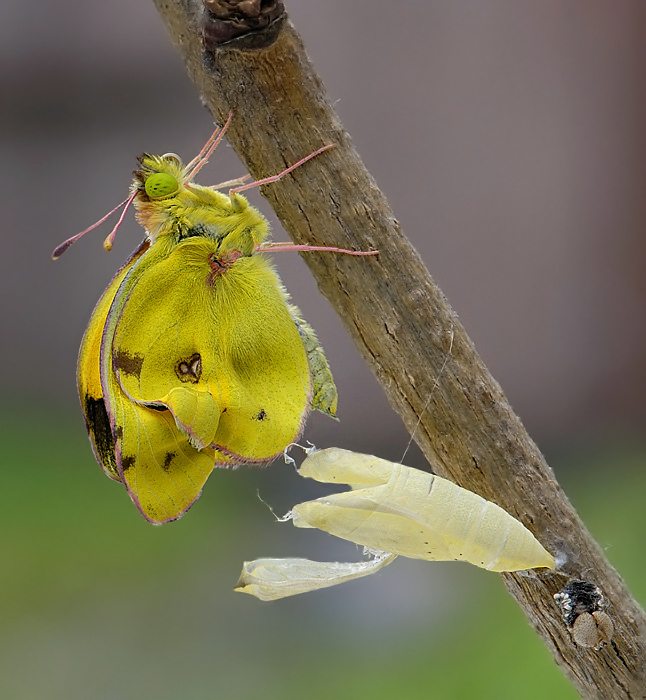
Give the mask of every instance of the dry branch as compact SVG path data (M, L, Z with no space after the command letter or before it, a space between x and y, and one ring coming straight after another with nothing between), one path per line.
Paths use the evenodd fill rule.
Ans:
M551 552L567 559L558 573L539 573L531 577L505 573L504 582L571 681L584 698L644 698L645 615L583 525L545 461L484 364L446 300L403 233L385 199L364 166L332 108L324 88L307 57L300 38L277 0L206 0L210 11L198 0L154 0L206 105L220 124L231 111L235 117L227 136L254 178L272 175L324 144L335 143L338 147L263 192L294 242L380 250L376 258L304 255L323 293L334 306L365 359L382 384L387 395L437 473L499 504L529 527ZM615 630L613 641L598 651L576 645L552 597L572 578L593 582L602 589ZM442 380L434 385L441 367Z

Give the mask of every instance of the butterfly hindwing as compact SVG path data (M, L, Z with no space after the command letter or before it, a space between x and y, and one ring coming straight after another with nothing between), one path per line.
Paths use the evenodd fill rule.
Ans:
M164 523L178 518L197 500L208 477L214 467L215 455L212 449L197 450L189 442L187 438L177 427L170 410L159 411L139 405L129 400L114 386L110 400L115 428L116 459L121 476L135 504L146 519L154 523Z
M117 466L137 505L148 519L157 523L178 517L196 499L214 464L268 463L281 453L285 445L299 437L311 403L312 385L308 356L285 299L284 289L268 261L261 254L240 259L223 275L215 275L209 261L217 246L212 240L193 237L166 251L155 249L123 278L105 322L101 355L102 382L116 444Z
M240 259L224 275L214 276L209 260L217 245L207 238L191 238L177 245L167 257L148 266L128 288L123 290L124 299L113 308L114 316L106 326L107 335L111 334L111 363L120 387L132 400L148 405L167 406L182 429L197 447L216 446L240 462L268 462L281 453L287 443L299 436L311 402L312 386L307 355L283 297L280 282L266 259L261 254Z

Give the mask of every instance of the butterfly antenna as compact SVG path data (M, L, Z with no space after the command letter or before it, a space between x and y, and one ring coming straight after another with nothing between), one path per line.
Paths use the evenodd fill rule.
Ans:
M189 171L193 169L196 165L202 158L206 152L210 147L219 133L220 131L220 127L216 127L215 131L213 133L209 138L206 143L198 154L186 165L186 169Z
M55 249L52 255L52 259L56 259L62 255L71 245L88 232L96 228L123 206L125 205L125 209L120 218L119 223L123 220L123 215L134 198L136 192L131 195L100 219L88 228L65 241Z
M241 192L250 189L275 182L282 178L311 159L322 153L335 147L335 144L329 144L316 150L276 175L239 186L230 190L229 195Z
M188 166L190 169L185 181L190 181L208 161L210 157L223 138L232 120L233 114L230 112L227 120L221 129L216 129L198 156L191 161Z
M112 230L109 234L104 241L104 249L107 251L111 251L116 234L116 233L122 222L128 209L132 203L139 191L136 187L126 201L125 206L117 222Z

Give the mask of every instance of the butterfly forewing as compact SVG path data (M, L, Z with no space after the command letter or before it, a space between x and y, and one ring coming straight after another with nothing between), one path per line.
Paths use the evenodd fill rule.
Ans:
M120 481L114 451L114 441L106 408L101 384L99 359L102 335L108 313L114 298L123 280L134 265L150 246L149 242L146 238L119 270L101 297L94 310L80 346L77 368L77 383L79 395L94 453L103 470L110 478Z

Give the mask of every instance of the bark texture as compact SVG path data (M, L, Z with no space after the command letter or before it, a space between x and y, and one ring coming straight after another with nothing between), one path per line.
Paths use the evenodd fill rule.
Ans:
M558 572L539 571L530 575L502 574L506 585L571 682L584 698L646 698L644 673L646 617L572 508L543 457L480 358L440 289L436 286L362 162L334 112L324 88L280 2L257 0L206 0L210 10L199 0L154 0L203 100L221 125L231 111L235 115L227 137L255 179L274 174L325 144L334 143L336 148L312 160L281 181L262 190L294 242L380 251L376 257L303 254L323 294L330 300L395 408L417 441L436 473L484 496L520 519L562 563ZM553 597L572 578L594 583L603 592L604 608L615 626L612 641L598 650L577 645Z

